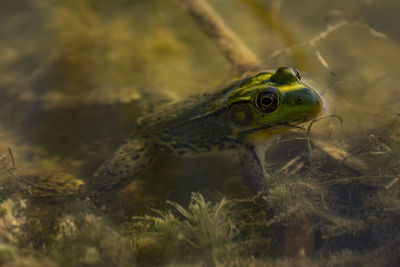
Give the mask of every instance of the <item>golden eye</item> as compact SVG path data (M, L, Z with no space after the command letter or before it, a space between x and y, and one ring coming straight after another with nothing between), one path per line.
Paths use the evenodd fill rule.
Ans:
M272 112L278 108L279 104L279 100L277 95L273 92L267 92L269 91L265 92L262 92L257 96L256 103L257 108L261 111L265 113L269 113Z

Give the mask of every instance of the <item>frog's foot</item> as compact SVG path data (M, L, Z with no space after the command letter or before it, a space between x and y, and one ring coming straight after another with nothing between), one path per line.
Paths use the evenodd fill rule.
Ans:
M31 177L22 175L17 177L19 182L23 185L23 192L28 198L35 199L58 200L62 200L66 199L70 197L77 197L80 191L85 184L83 181L77 178L73 175L65 173L56 173L51 175L43 176L35 176Z
M242 177L246 185L256 193L258 193L265 190L265 179L269 176L264 169L263 164L265 163L260 160L264 160L264 157L261 159L258 156L254 145L248 144L243 144L239 149L240 161L242 169Z
M101 165L95 173L93 179L88 186L89 193L93 196L99 195L104 192L116 191L129 183L145 169L150 163L153 157L154 152L153 152L151 143L144 138L136 138L129 141L119 148L106 162Z

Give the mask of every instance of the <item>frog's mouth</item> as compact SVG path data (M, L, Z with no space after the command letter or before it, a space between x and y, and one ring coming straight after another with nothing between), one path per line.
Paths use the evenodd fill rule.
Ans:
M244 135L253 133L259 131L281 127L294 128L304 130L306 130L306 128L296 125L302 123L303 123L310 120L308 119L300 119L298 120L288 121L272 124L259 124L261 123L256 124L260 127L258 127L242 131L242 135L243 133Z

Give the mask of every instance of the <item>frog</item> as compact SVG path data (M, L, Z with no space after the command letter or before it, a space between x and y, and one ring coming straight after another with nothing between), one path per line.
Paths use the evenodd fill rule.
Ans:
M239 158L242 171L242 178L245 184L254 192L265 190L267 174L264 167L265 159L265 151L260 144L300 124L314 119L320 115L324 108L323 100L317 92L303 81L297 69L291 66L279 67L276 71L261 71L232 83L226 86L191 96L183 100L161 106L153 113L140 117L137 122L137 129L95 172L92 179L87 183L87 189L92 196L105 194L121 189L142 174L152 163L157 154L161 152L181 156L211 152L218 152L226 150L239 150Z

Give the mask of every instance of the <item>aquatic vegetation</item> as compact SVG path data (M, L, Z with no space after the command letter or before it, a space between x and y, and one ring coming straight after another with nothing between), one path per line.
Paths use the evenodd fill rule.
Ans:
M107 215L93 215L90 206L85 207L80 203L71 206L49 223L43 217L40 224L27 217L27 202L3 201L1 205L0 234L2 242L0 259L11 265L20 262L62 266L116 264L120 266L205 264L210 266L244 264L277 264L291 267L295 262L301 266L316 265L364 264L370 261L378 265L396 263L396 245L399 241L397 237L400 212L398 207L400 190L393 168L399 157L395 153L391 158L393 162L385 169L381 169L380 177L370 178L374 171L368 171L361 175L346 176L340 173L340 169L346 169L346 165L336 165L336 176L328 180L322 175L305 178L307 164L296 173L287 174L278 171L268 195L237 199L229 199L216 195L193 193L186 209L179 203L168 202L165 208L149 211L152 215L137 216L112 223L107 221ZM386 131L385 138L387 148L399 145L394 132ZM31 247L26 245L36 239L39 233L47 236L41 245ZM353 147L359 151L365 147L364 143ZM291 258L280 257L275 255L287 255ZM370 151L373 157L377 151Z
M193 193L187 209L176 203L170 202L167 203L173 207L174 211L168 210L169 211L154 210L159 216L145 216L136 218L139 222L134 225L139 228L135 229L135 235L142 236L135 240L136 251L150 250L143 255L159 255L154 259L158 261L162 259L167 262L174 259L185 262L202 262L207 265L216 265L221 264L238 255L239 246L233 240L238 234L235 223L230 215L229 203L224 198L216 203L207 202L202 195L198 193ZM162 255L153 251L157 247L162 249ZM149 246L149 238L153 238L153 247Z
M234 77L231 70L240 69L240 59L226 60L233 52L220 53L208 31L205 36L178 1L91 1L87 0L53 1L19 1L5 1L0 18L2 25L0 51L0 155L0 265L9 266L340 266L398 266L400 261L400 132L398 111L399 57L397 24L386 18L393 17L399 5L396 1L313 1L306 9L301 2L243 0L239 1L209 1L222 18L259 58L251 61L270 67L294 65L314 79L327 103L325 118L281 136L267 149L265 167L269 175L267 192L254 196L240 181L239 161L235 154L182 159L164 155L139 179L125 188L113 199L104 198L104 206L96 206L89 197L76 194L82 184L87 183L97 167L137 126L136 119L163 104L216 86ZM51 180L60 187L47 189L61 194L51 198L37 190L39 184Z

